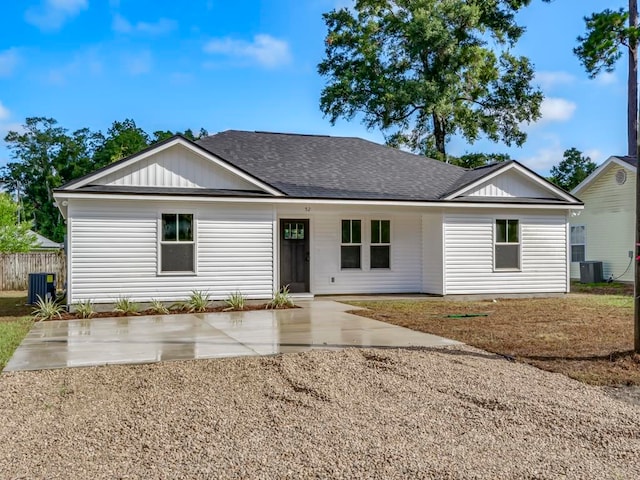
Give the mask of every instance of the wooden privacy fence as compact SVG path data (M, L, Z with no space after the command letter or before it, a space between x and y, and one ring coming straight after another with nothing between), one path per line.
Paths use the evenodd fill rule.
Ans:
M66 277L66 258L63 251L56 251L52 252L37 252L4 254L0 254L0 291L13 290L28 290L28 274L32 273L47 272L56 274L56 287L63 290Z

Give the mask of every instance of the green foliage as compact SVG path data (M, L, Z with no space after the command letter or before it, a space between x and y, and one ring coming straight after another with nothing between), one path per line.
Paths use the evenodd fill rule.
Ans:
M51 320L54 318L61 318L61 315L65 310L64 306L58 304L55 300L48 297L44 299L39 296L34 308L32 312L34 319L39 320Z
M539 119L542 93L531 85L534 72L528 58L513 56L510 51L525 30L514 21L518 10L528 4L529 0L459 0L441 1L359 0L352 11L345 8L333 11L323 15L327 28L325 58L318 66L318 72L328 80L321 94L320 108L333 124L340 118L352 119L360 113L367 128L380 128L391 146L404 147L446 161L446 142L451 135L459 134L472 143L483 135L493 141L521 146L527 137L520 125Z
M133 315L138 314L140 309L139 305L127 297L121 297L115 302L114 306L113 311L118 313L122 313L126 315Z
M35 236L30 231L30 222L18 222L18 206L7 193L0 193L0 253L7 253L26 252L32 249L36 244Z
M163 315L168 314L169 310L161 301L156 299L152 299L151 302L150 309L154 314Z
M508 154L492 153L487 154L483 153L468 153L458 157L448 157L449 164L450 163L464 168L471 169L502 162L511 160Z
M170 138L175 135L180 135L192 141L198 140L209 135L208 131L202 127L198 133L194 133L190 128L182 132L173 132L169 130L164 131L160 130L153 133L153 138L152 143L156 143Z
M32 221L34 229L43 235L57 242L62 242L66 229L61 214L53 201L53 190L68 182L145 148L151 143L150 137L130 119L114 122L105 135L85 128L70 133L67 129L59 126L57 121L51 118L39 117L26 118L22 131L9 131L4 140L13 160L1 169L0 182L6 191L16 195L24 206L23 218ZM187 129L183 134L188 137L196 139L207 133L203 128L197 135ZM171 136L172 132L158 132Z
M291 297L288 285L283 287L278 291L275 292L271 301L267 303L266 308L270 309L289 308L294 306L294 302Z
M193 290L188 299L184 304L184 309L190 312L204 312L208 308L210 301L210 295L206 292Z
M574 52L591 78L595 78L603 70L610 72L614 70L616 62L621 58L624 50L632 43L638 43L638 29L628 26L629 13L623 9L615 11L607 9L599 13L595 13L585 19L587 31L586 35L578 37L579 46L574 48Z
M581 152L575 148L564 151L563 160L556 166L552 167L549 180L553 183L567 191L571 191L595 170L598 166L587 156L583 156Z
M224 311L239 311L244 310L246 303L246 298L240 291L236 291L236 292L229 294L225 301L227 308L224 309Z
M33 322L30 318L23 318L12 321L4 322L0 322L0 371L4 368L12 356L15 350L29 331Z
M91 301L87 299L87 301L79 303L74 306L76 314L83 319L87 319L92 317L95 313L94 307Z

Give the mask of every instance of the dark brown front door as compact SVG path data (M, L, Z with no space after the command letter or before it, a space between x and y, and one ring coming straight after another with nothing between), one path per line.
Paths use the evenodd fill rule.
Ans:
M309 233L309 220L303 219L280 219L280 281L281 287L288 285L290 292L294 293L305 292L309 292L310 262Z

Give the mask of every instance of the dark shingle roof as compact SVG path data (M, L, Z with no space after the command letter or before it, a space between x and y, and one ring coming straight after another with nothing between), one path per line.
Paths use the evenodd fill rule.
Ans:
M632 156L617 156L615 157L634 167L637 167L637 158Z
M462 168L374 143L360 138L320 136L239 131L230 130L198 140L196 144L288 195L296 197L362 199L435 200L447 194L468 171Z

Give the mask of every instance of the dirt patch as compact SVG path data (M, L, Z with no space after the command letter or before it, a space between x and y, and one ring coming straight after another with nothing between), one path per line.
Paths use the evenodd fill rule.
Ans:
M354 349L261 357L10 373L0 376L0 436L11 440L0 443L0 470L6 478L96 479L119 478L206 478L427 479L640 478L640 407L613 400L601 389L465 347L428 351Z
M510 299L476 302L448 301L375 301L351 303L370 309L351 312L357 314L420 331L450 338L550 371L563 373L571 377L591 384L604 385L640 385L640 355L633 354L633 298L620 296L570 295L559 298Z
M634 287L633 283L611 282L604 282L592 284L583 284L576 281L571 281L571 293L580 293L602 295L616 295L633 296L634 292Z

